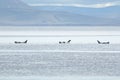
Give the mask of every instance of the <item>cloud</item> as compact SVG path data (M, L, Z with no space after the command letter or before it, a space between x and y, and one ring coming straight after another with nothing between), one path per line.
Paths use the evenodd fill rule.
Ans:
M120 5L120 1L115 1L117 2L110 2L98 4L87 4L89 5L83 4L60 4L62 3L58 4L57 3L55 4L28 4L31 6L57 6L62 7L60 6L65 6L78 7L82 7L95 8L103 8L107 7Z

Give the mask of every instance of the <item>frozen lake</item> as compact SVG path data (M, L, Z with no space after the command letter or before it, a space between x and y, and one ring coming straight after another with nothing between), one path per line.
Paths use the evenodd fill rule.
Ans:
M120 76L120 53L112 52L113 53L106 52L108 53L104 52L100 53L100 52L91 53L87 52L14 52L8 52L8 55L7 52L1 52L0 57L0 75L3 76L71 76L69 75L76 76ZM11 54L13 55L10 55Z
M69 51L62 50L64 51L59 50L61 51L49 50L51 51L44 50L46 51L38 50L40 51L34 50L13 50L7 51L9 50L2 50L4 51L0 51L0 80L29 80L41 80L39 79L46 80L97 80L119 80L120 78L120 53L119 49L116 53L116 51L91 51L85 51L77 50L79 51L74 50L74 52ZM81 49L83 48L78 48Z
M94 28L93 30L87 30L82 29L83 31L76 29L70 31L65 29L65 30L61 29L60 31L53 31L53 33L51 28L49 31L49 29L42 32L36 28L32 30L30 28L30 30L26 28L26 33L24 29L14 29L14 28L10 30L8 29L1 29L0 36L0 80L120 80L120 33L119 29L111 28L110 30L104 29L98 29ZM28 40L28 44L15 44L14 41L26 41L24 40ZM99 44L98 45L97 40L104 41L108 41L111 43L109 44ZM67 40L71 40L71 44L59 44L59 41L69 41Z

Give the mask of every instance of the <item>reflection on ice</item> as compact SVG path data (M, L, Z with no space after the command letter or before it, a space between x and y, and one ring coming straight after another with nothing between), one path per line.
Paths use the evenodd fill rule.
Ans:
M69 51L67 50L74 51L120 51L120 45L118 44L103 45L95 44L67 44L63 45L59 44L53 44L47 45L49 44L40 44L42 45L37 44L39 45L35 44L37 45L33 44L34 45L26 44L28 45L24 44L18 44L20 45L16 44L18 45L14 44L10 45L4 44L5 45L0 45L0 50L53 50L57 51L55 50L61 51L59 50L64 51Z

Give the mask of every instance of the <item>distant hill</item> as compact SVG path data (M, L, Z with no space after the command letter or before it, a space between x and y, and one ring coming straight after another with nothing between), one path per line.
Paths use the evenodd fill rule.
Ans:
M103 8L92 8L78 7L72 7L68 6L70 7L64 6L37 6L35 7L34 5L34 8L40 10L55 11L61 11L73 13L78 14L92 16L97 17L112 18L116 18L120 17L119 13L120 15L120 6L114 6Z
M0 0L0 8L28 8L28 5L27 5L23 2L19 0Z
M95 25L93 26L110 25L120 25L120 23L116 21L115 21L112 19L100 18L87 15L82 14L81 16L81 14L71 13L68 11L69 12L61 11L51 11L45 10L39 9L41 10L36 9L33 7L29 6L23 2L19 0L0 0L0 26L44 26L42 25L47 26L62 26L60 25L69 26L67 25L72 26L91 26Z

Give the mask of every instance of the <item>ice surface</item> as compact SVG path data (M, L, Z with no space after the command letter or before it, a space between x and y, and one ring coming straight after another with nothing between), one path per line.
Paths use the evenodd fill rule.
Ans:
M120 57L120 53L103 53L105 52L101 53L98 52L94 53L87 53L81 52L77 53L75 52L71 53L67 52L37 52L39 53L31 52L27 53L28 52L17 52L17 54L12 53L13 52L8 52L10 53L9 54L5 53L4 54L0 54L0 75L3 76L67 76L71 75L76 76L120 76ZM12 54L15 54L13 55L9 55ZM28 55L29 53L31 55ZM24 54L28 54L26 55Z
M39 77L41 76L35 76L31 77L30 76L26 77L0 77L0 80L119 80L120 78L120 77L103 77L99 76L93 77L86 77L72 76L65 76L67 77L63 76L59 77L61 76L55 77L51 77L43 76Z
M77 37L74 33L76 31L72 31L74 35L63 35L61 36L56 33L55 35L53 34L48 36L34 35L27 35L25 34L21 36L20 35L16 36L12 35L11 34L7 36L7 32L6 30L6 34L0 34L0 80L51 80L119 80L120 78L120 41L120 37L117 33L109 35L107 34L101 35L97 35L91 34L93 35L86 35L90 33L88 33L85 35L81 35L81 32L77 33ZM28 44L15 44L14 41L25 41L23 40L28 40ZM110 41L110 44L98 44L96 40L98 40L98 39L102 41ZM72 40L70 44L59 44L59 41L65 41L70 40L68 39ZM70 32L68 31L63 31L68 34ZM102 33L102 32L98 30L100 32L95 32L96 34L98 33ZM20 32L16 32L20 34L21 30ZM108 33L110 33L109 30ZM41 32L38 33L41 34ZM117 31L112 31L115 32Z

